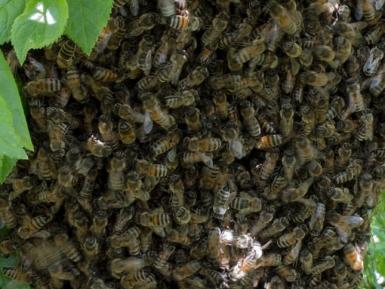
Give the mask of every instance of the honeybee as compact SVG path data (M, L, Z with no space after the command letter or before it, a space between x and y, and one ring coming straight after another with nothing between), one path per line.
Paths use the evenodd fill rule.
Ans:
M108 49L113 50L117 50L121 44L126 32L126 24L124 18L122 17L117 16L117 17L112 18L108 24L108 25L112 26L111 30L114 31L109 39L107 46ZM130 1L133 5L138 0L130 0Z
M299 256L302 246L302 240L300 240L296 242L284 257L283 260L283 264L286 265L290 265L296 262Z
M325 86L334 75L330 73L318 72L308 70L310 71L302 72L299 77L301 81L305 84L310 86L319 87Z
M44 79L39 79L31 81L30 81L24 86L24 90L30 95L34 97L38 96L39 95L51 95L56 92L60 91L62 87L60 80L55 78L42 78Z
M162 16L167 17L168 17L172 16L176 14L176 10L175 1L173 0L158 0L158 7L161 12Z
M165 65L170 55L170 53L175 45L175 39L169 34L171 33L164 32L161 38L161 42L159 46L155 51L153 59L153 65L155 68L159 68L163 65Z
M119 279L120 277L126 273L132 274L133 273L140 270L145 266L145 262L144 259L135 257L129 257L125 259L118 258L112 259L110 265L110 269L112 276Z
M369 45L373 45L379 42L381 38L385 32L384 28L385 28L383 24L382 23L378 23L378 24L368 29L367 33L365 33L364 37L366 41Z
M338 234L342 242L347 242L349 237L350 237L352 229L353 229L362 225L363 223L363 218L357 215L349 216L344 216L336 212L332 212L328 218L329 223L335 227Z
M175 118L166 111L161 108L160 105L159 100L154 96L152 95L147 98L143 100L143 107L145 111L149 113L152 120L163 128L167 130L171 128L171 127L175 125Z
M262 204L261 199L252 197L248 194L243 192L241 192L239 197L235 198L231 201L230 206L234 209L238 210L240 215L245 215L258 212L262 210Z
M321 274L323 272L334 267L335 265L335 260L334 258L330 256L326 256L322 261L314 265L311 271L312 274L315 275Z
M284 217L282 217L274 220L272 224L267 228L264 229L259 235L262 239L266 239L273 236L278 234L283 231L288 227L289 223L289 222L288 218Z
M314 236L318 236L321 232L323 228L325 219L326 209L325 205L322 203L317 203L316 207L314 211L308 224L310 230L310 234Z
M263 39L258 39L254 40L252 44L243 48L236 52L235 57L235 59L238 63L243 64L251 60L252 59L257 57L263 53L266 49L266 45L262 40Z
M183 89L190 88L198 86L204 82L207 77L208 79L209 73L209 72L207 68L203 66L199 66L193 70L187 77L183 79L179 82L179 86Z
M198 92L195 90L186 90L181 93L176 95L166 96L165 99L166 106L170 108L174 109L186 106L190 106L193 105L198 98Z
M187 263L180 265L173 270L172 275L173 278L178 281L185 279L193 275L201 269L201 265L199 261L195 260L194 260Z
M40 179L46 180L53 179L55 178L57 174L57 170L55 165L53 161L47 151L47 150L42 147L38 150L36 157L31 161L31 165L30 169L32 174L36 174Z
M359 121L359 127L356 136L359 141L365 141L369 140L370 142L373 138L373 136L374 130L373 132L374 127L373 122L374 124L374 117L372 113L366 113L362 115L361 114Z
M288 282L294 282L297 278L298 276L297 271L289 266L285 265L279 265L275 270L276 274Z
M360 271L362 270L364 266L363 261L363 256L359 247L350 243L346 245L345 246L343 250L345 263L351 267L354 271Z
M365 75L369 76L373 76L377 71L381 63L381 61L384 57L384 52L376 47L375 47L370 50L370 54L363 67L363 71Z
M7 228L11 229L15 228L17 224L17 220L16 217L12 211L8 202L8 201L2 198L0 198L0 218L1 220Z
M359 0L356 5L355 8L355 18L358 20L363 20L369 24L373 24L378 20L380 16L376 10L374 3L374 1L366 0Z
M100 210L98 210L94 212L94 217L93 215L92 223L90 227L90 230L95 236L100 237L104 235L108 224L108 216L106 212L107 211Z
M157 164L151 163L145 160L137 160L136 163L136 168L139 175L141 175L153 177L163 177L167 176L168 172L168 170L166 166L161 164Z
M216 192L215 194L213 206L213 213L215 218L220 219L222 220L228 208L230 196L231 193L228 187L224 187Z
M269 12L271 16L275 21L282 31L290 35L292 35L296 33L299 28L296 23L289 11L281 5L275 1L270 1L269 6Z
M217 14L215 18L212 20L212 24L211 25L203 34L201 38L203 45L208 48L213 48L217 46L218 42L221 37L222 33L226 30L229 20L229 16L224 12L220 12L222 13Z
M57 57L56 62L59 68L63 69L67 69L68 67L72 66L76 50L76 44L69 40L66 40L61 43L59 52L58 53Z
M285 137L289 136L292 132L294 124L293 118L294 116L294 110L291 104L284 104L281 106L280 115L280 130L283 136Z
M129 37L137 37L141 35L146 31L152 30L159 22L160 21L159 16L159 14L150 12L146 13L144 13L138 18L130 22L127 26L127 30L126 35Z
M120 156L114 156L110 161L108 169L107 168L108 174L108 188L111 190L122 190L125 184L124 183L124 171L126 167L126 163L124 158Z
M188 139L188 143L187 146L190 151L195 152L212 152L217 150L221 148L222 143L220 139L218 138L210 137L200 138L195 137Z
M272 135L268 135L262 136L259 140L256 145L257 148L263 150L269 149L282 145L284 142L285 141L283 136L279 134L274 134Z
M300 252L299 261L300 262L302 271L304 271L306 274L310 274L313 267L313 256L311 252L307 249L305 248Z
M87 140L87 141L85 145L86 149L94 156L100 158L106 157L110 155L112 151L112 147L98 138L96 135L91 135Z
M290 41L287 41L282 44L282 49L285 54L291 58L295 58L299 57L302 53L302 48L298 43Z
M289 232L280 236L277 241L277 243L278 247L282 248L289 247L300 241L305 237L306 233L306 231L304 227L298 226L300 227L295 227L292 232Z
M120 139L122 143L127 144L132 144L136 139L136 134L135 129L131 124L131 123L125 120L121 119L118 124L118 134Z
M243 120L247 129L249 133L252 137L258 137L261 133L261 127L256 117L255 116L255 111L252 105L249 101L244 101L243 103L242 101L240 112L243 118Z
M94 70L92 76L94 79L94 80L102 82L115 82L118 78L118 74L111 69L110 69L98 66L93 69Z

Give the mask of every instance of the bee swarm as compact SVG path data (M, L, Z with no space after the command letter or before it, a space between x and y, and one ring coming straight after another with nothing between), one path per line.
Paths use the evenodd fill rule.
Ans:
M29 154L29 161L21 161L2 187L0 202L0 220L13 232L0 242L0 252L6 255L18 250L22 251L23 266L3 271L7 275L33 284L37 288L146 289L153 288L260 288L269 289L298 288L356 288L362 277L363 262L370 235L370 213L377 203L379 192L385 188L385 82L383 0L337 1L244 1L116 0L110 20L89 58L69 39L63 39L44 50L31 53L23 66L11 65L25 82L24 91L29 112L29 121L35 152Z

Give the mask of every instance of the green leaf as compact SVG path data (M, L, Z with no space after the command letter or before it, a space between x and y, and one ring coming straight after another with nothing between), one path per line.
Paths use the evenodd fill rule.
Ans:
M9 107L3 98L0 95L0 151L0 155L4 156L5 155L11 158L22 159L27 159L27 156L21 144L14 128L14 125L12 113Z
M112 9L113 0L95 0L91 1L87 0L68 0L69 12L69 18L65 32L65 34L75 42L86 54L90 54L98 38L98 36L102 28L106 26L108 20Z
M4 100L11 113L12 117L12 121L14 130L19 140L18 142L20 146L25 148L29 150L33 150L33 145L30 137L28 128L24 112L21 101L15 81L7 63L2 53L0 53L0 98ZM0 114L3 109L0 105ZM0 137L2 137L1 132L0 133ZM2 155L1 150L0 155Z
M12 280L6 284L3 288L4 289L28 289L31 287L26 283L15 280Z
M0 268L14 268L18 265L19 261L17 257L16 256L12 256L6 257L0 256Z
M10 40L11 34L11 29L12 25L14 22L15 18L21 14L22 13L25 6L25 0L0 0L0 45Z
M17 17L12 27L11 36L12 43L15 48L16 54L20 62L23 63L29 49L41 48L50 44L57 40L63 33L68 19L68 6L66 0L28 0L23 13Z
M17 160L13 158L11 158L7 156L0 156L0 183L4 182L4 181L9 174L12 170L15 165Z

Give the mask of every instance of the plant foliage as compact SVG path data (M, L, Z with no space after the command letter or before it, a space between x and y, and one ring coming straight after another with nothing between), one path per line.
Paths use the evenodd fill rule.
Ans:
M114 0L0 0L0 45L10 41L14 48L19 61L23 63L30 49L42 48L55 42L64 34L74 41L86 54L90 54L101 30L107 24ZM33 150L33 146L31 141L20 98L14 78L2 54L0 58L0 177L0 183L3 182L14 166L18 159L26 159L27 155L24 149Z

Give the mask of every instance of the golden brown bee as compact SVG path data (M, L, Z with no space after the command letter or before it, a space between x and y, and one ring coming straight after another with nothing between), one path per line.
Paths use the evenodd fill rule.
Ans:
M279 134L274 134L272 135L268 135L262 136L259 140L256 145L257 148L260 149L264 150L279 146L283 144L284 140L283 136Z
M166 107L174 109L186 106L192 106L198 98L198 92L195 90L186 90L181 93L176 95L166 96L165 99Z
M266 50L266 46L262 39L257 39L253 41L253 43L249 46L247 46L239 50L235 55L235 59L238 63L243 64L254 58L255 58L260 55Z
M275 270L276 274L288 282L294 282L297 278L298 276L297 271L289 266L285 265L279 265Z
M305 237L306 233L306 232L305 228L301 227L295 227L292 232L287 232L289 233L284 234L278 238L277 243L278 247L282 248L287 247L289 247L300 241Z
M311 271L312 274L315 275L321 274L323 272L334 267L335 265L335 260L334 258L330 256L326 256L322 261L314 265Z
M40 216L33 217L27 216L24 218L22 226L19 227L17 231L19 237L23 239L27 239L33 237L33 235L39 231L44 227L52 220L52 216L50 215L38 215Z
M275 219L271 225L263 230L259 235L262 239L265 239L273 236L278 234L283 231L288 227L289 223L289 222L288 218L284 217L280 218Z
M375 47L370 50L370 54L363 67L363 71L365 75L369 76L373 76L377 71L380 65L383 58L384 58L384 54L383 51L376 47Z
M141 258L133 257L129 257L125 259L117 258L111 260L110 266L111 274L116 278L121 278L119 277L125 274L123 273L130 273L138 271L142 269L145 265L145 260Z
M107 48L111 50L117 50L121 44L122 41L125 36L126 30L126 26L125 19L122 17L117 16L117 17L111 19L108 25L112 26L111 29L113 32L111 36L108 41ZM137 1L135 0L131 0L130 3L134 3Z
M106 157L110 155L112 151L112 150L111 146L110 146L101 140L95 135L91 135L88 139L86 145L85 145L87 150L93 155L99 158Z
M213 206L213 213L215 218L220 219L222 220L228 208L228 203L230 196L230 191L228 187L224 187L216 192L215 195Z
M261 127L255 115L255 110L251 103L248 101L244 101L243 103L242 101L240 112L241 114L246 127L249 133L252 137L258 137L261 133Z
M284 104L281 106L280 115L280 130L283 136L285 137L289 136L292 132L294 124L293 120L294 114L294 110L291 104Z
M201 38L203 45L208 48L212 48L216 46L222 34L226 29L228 25L229 20L229 16L224 12L217 14L215 18L212 20L212 24L211 25L204 33Z
M316 207L314 211L311 216L311 218L308 225L310 230L310 234L314 236L316 236L320 234L323 228L325 219L326 208L324 204L322 203L317 203Z
M184 119L190 133L191 132L195 132L200 130L202 126L201 120L201 116L200 111L198 108L188 107L185 112L185 116Z
M298 43L290 41L289 41L282 43L282 49L285 54L291 58L295 58L299 57L302 53L302 49L300 45Z
M343 250L345 263L351 267L354 271L360 271L362 270L364 266L363 261L363 256L361 253L361 251L357 245L354 245L350 243L345 246Z
M217 150L221 148L222 143L220 139L218 138L210 137L200 138L194 137L189 139L188 138L188 142L187 146L188 150L192 151L193 152L212 152Z
M108 169L107 168L108 174L108 188L111 190L122 190L125 184L124 181L124 171L126 167L126 162L124 158L115 156L116 157L111 158Z
M236 198L231 201L230 206L234 209L238 210L240 215L245 215L258 212L262 210L262 204L261 199L257 198L254 198L247 194L248 193L241 192L239 197Z
M40 79L31 81L26 84L24 88L27 93L32 96L44 95L48 94L49 95L56 92L60 91L62 87L61 83L59 79L51 78L43 78L45 79Z
M143 100L143 107L145 111L149 113L152 120L156 123L163 128L167 130L171 128L171 127L175 125L175 118L166 111L161 108L160 105L159 100L154 96L152 95L147 98Z
M73 65L73 62L76 51L76 46L73 42L69 40L66 40L61 43L59 52L58 53L57 57L56 62L59 68L64 69L66 69Z
M149 12L143 14L139 17L132 21L127 25L127 30L126 35L129 37L136 37L141 35L146 31L153 29L160 19L159 20L159 15L156 13Z
M279 4L275 1L270 1L269 5L270 7L269 12L271 16L275 21L282 31L290 35L292 35L296 33L299 28L296 23L293 17L288 10L281 5Z
M131 123L125 120L121 119L118 124L118 134L120 139L122 143L127 144L132 144L136 139L136 134L135 129Z
M0 201L0 218L6 227L11 229L16 227L17 223L17 221L16 217L12 211L9 204L5 199L1 198Z
M145 160L137 160L136 163L136 168L139 175L141 175L153 177L163 177L167 176L168 172L168 170L166 166L161 164L157 164L151 163Z
M161 12L162 16L167 17L168 17L172 16L176 14L176 8L175 1L171 0L158 0L158 7Z
M284 257L283 260L283 264L286 265L290 265L296 262L298 259L302 246L302 240L300 240L295 243Z

